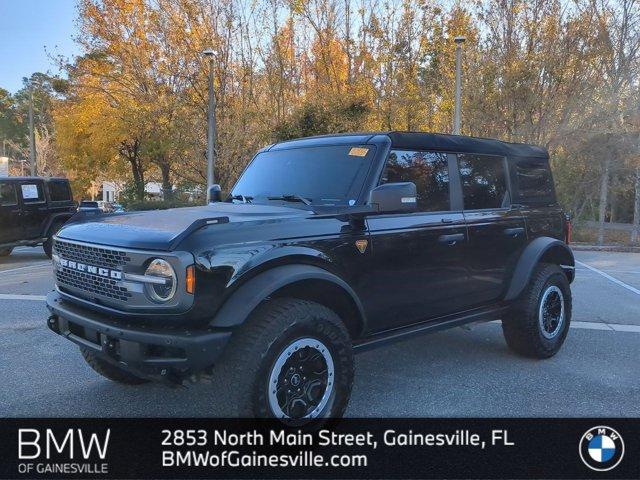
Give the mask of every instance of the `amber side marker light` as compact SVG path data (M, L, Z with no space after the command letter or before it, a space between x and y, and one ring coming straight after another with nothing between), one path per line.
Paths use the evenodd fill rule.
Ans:
M194 294L195 290L195 266L191 265L192 266L187 267L186 274L186 292L190 294Z

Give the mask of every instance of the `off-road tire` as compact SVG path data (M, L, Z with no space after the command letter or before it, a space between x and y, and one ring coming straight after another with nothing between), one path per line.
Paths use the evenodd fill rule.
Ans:
M147 383L147 380L138 377L117 367L101 359L85 348L80 348L82 354L85 360L92 369L103 377L115 382L128 385L138 385Z
M226 349L222 360L218 367L220 377L224 379L234 410L233 414L242 417L250 417L271 418L275 416L269 404L269 377L277 359L287 347L297 340L304 338L311 338L321 341L330 352L335 370L333 389L326 406L317 414L316 419L341 417L346 409L351 392L354 374L353 348L349 334L343 323L336 313L324 306L314 302L291 298L276 298L265 302L256 309L247 320L234 334Z
M505 339L509 347L518 354L528 357L543 359L555 355L563 344L568 333L571 319L572 301L570 286L566 276L558 265L540 263L535 269L528 285L509 310L502 320L502 328ZM543 334L539 319L541 301L545 292L552 286L559 288L564 300L564 316L562 324L553 338L546 338Z
M13 249L14 248L9 248L5 249L0 249L0 257L4 257L8 256L12 253Z
M47 235L47 240L43 244L43 249L46 255L50 258L52 258L53 236L61 229L65 222L57 222L51 226Z

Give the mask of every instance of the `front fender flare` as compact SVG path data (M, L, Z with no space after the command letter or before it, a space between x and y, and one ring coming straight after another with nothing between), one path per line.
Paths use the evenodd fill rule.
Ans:
M335 284L349 294L358 309L361 318L365 318L364 309L358 297L351 287L341 278L317 266L302 264L280 266L264 271L240 286L223 304L214 317L209 326L216 328L232 328L241 325L256 307L272 294L281 288L299 281L308 280L321 280Z
M563 260L559 265L572 268L576 265L573 254L570 248L563 242L554 238L548 237L538 237L527 246L522 253L517 263L508 289L504 299L507 301L513 300L519 296L529 282L534 269L544 256L554 250L560 254Z

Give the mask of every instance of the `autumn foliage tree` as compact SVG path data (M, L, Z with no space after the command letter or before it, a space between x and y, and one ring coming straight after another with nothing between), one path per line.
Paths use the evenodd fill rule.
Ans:
M200 52L213 48L218 131L216 177L228 189L256 149L277 140L340 131L399 129L450 132L452 123L455 46L453 37L465 35L462 133L544 145L550 149L559 195L564 206L579 218L639 223L637 184L639 71L640 7L637 0L485 0L478 2L448 2L439 0L79 0L78 15L83 55L68 66L70 88L55 110L56 138L67 164L96 178L120 177L134 183L141 197L145 181L159 180L169 197L175 184L205 184L206 125L208 64Z

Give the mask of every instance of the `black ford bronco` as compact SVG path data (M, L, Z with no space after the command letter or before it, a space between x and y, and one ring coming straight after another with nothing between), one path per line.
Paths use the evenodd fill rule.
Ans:
M570 285L574 277L574 257L568 245L568 224L556 200L547 151L539 147L475 138L434 134L389 132L306 138L272 145L257 153L224 202L214 198L208 206L147 213L118 214L64 227L54 239L55 291L47 297L50 329L79 345L84 358L98 373L117 382L135 384L150 380L178 382L207 370L224 379L226 394L237 407L236 415L279 417L290 423L343 414L348 402L354 374L353 352L413 335L475 322L500 319L507 344L517 353L538 358L550 357L560 349L569 329L572 303Z
M0 182L0 257L10 255L13 249L18 246L34 246L42 244L46 254L51 258L52 250L52 239L55 234L76 212L77 206L74 201L68 179L59 178L18 177L1 177Z

